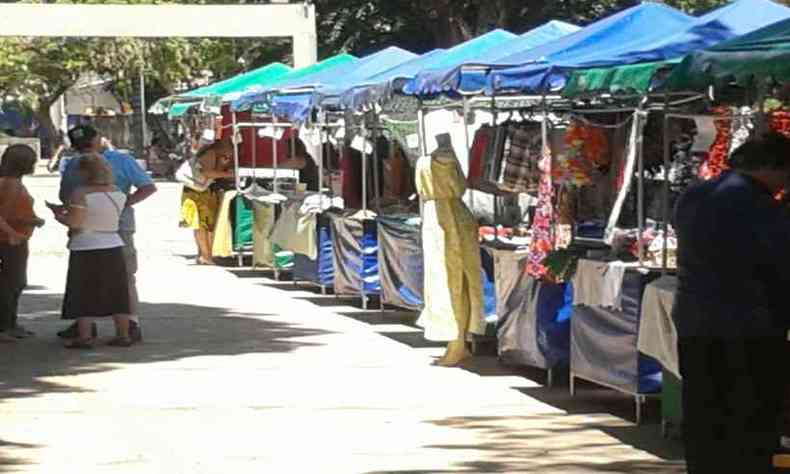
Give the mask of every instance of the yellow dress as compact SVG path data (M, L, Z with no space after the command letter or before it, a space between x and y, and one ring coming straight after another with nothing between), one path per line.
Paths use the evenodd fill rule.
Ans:
M423 221L422 230L425 272L424 285L424 308L418 321L419 325L425 329L425 337L429 340L442 342L462 340L467 332L483 335L484 327L481 282L480 278L481 266L477 221L462 200L466 187L463 173L452 149L440 148L430 157L421 157L416 164L416 180L417 190L423 201Z

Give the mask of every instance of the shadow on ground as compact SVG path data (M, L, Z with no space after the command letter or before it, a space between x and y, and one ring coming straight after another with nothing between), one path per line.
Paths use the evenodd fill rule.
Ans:
M79 389L52 381L52 377L112 371L120 364L142 364L206 356L230 356L265 353L287 353L303 347L320 345L299 339L330 333L325 331L295 326L264 313L249 314L230 312L226 308L174 303L141 305L141 314L152 315L143 321L144 344L127 349L109 347L100 342L93 351L66 350L56 336L56 332L68 324L58 319L62 295L37 293L23 295L21 322L38 336L18 343L1 345L0 370L0 410L5 401L16 398L37 397L55 393L85 393ZM24 461L16 455L25 448L10 441L0 440L0 472L15 472ZM105 341L115 333L110 320L99 322L99 337Z
M512 377L525 383L514 382L512 389L564 412L559 414L526 415L522 417L459 417L430 421L435 425L476 431L489 442L472 445L434 445L427 448L441 450L464 450L478 452L475 457L486 461L459 463L457 467L449 470L435 470L376 471L407 474L428 473L530 472L553 473L625 473L668 474L685 472L682 447L679 442L661 438L659 404L650 400L643 413L643 426L634 426L634 400L630 396L583 381L577 380L577 396L570 397L567 370L555 372L555 387L546 387L546 372L538 369L504 366L495 355L472 358L463 368L482 377ZM360 299L352 297L309 296L300 298L322 307L333 308L337 314L377 327L406 326L415 330L411 331L380 330L381 335L416 349L441 348L444 344L426 340L416 322L418 313L396 308L361 310ZM593 458L585 459L584 450L608 448L616 452L627 446L651 454L661 461L633 461L633 452L623 455L624 460L606 461ZM310 285L294 285L290 283L264 283L265 286L290 290L310 291ZM596 442L590 443L589 432L597 432ZM535 449L523 450L524 441L528 441ZM562 446L547 446L547 442L555 442L562 440ZM580 462L567 462L578 457ZM529 429L523 426L542 427Z

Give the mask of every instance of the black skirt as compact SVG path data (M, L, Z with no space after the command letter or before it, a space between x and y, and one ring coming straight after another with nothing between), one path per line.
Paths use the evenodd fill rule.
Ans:
M70 255L66 290L62 310L62 318L71 320L83 317L97 318L130 313L130 301L127 272L122 247L109 249L78 251L72 251Z

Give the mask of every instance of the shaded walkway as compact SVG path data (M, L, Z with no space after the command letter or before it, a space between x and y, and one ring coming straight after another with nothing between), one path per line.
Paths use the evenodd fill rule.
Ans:
M277 473L452 473L499 472L582 473L586 472L659 473L681 472L679 445L661 440L654 406L650 425L637 428L629 421L632 400L609 391L584 386L578 399L569 399L566 390L542 388L543 374L503 368L494 357L481 357L463 370L430 367L432 357L443 352L440 346L424 341L410 313L362 311L354 300L322 296L314 289L266 279L266 274L190 266L184 258L168 256L158 235L173 216L161 210L177 200L177 187L171 187L140 212L142 253L146 254L141 273L145 344L130 350L102 347L90 353L62 350L54 334L64 325L57 320L66 263L53 248L63 243L52 236L52 249L41 243L32 260L31 290L23 299L23 322L39 335L23 343L0 346L0 473L214 474ZM170 256L188 252L190 241L170 232L162 238L180 242ZM109 337L112 325L103 322L99 332Z

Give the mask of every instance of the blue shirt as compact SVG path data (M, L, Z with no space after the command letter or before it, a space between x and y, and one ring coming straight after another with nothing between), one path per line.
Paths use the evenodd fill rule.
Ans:
M115 186L122 192L128 196L131 192L132 187L137 188L153 184L153 180L131 156L114 150L107 150L102 154L109 164L112 170ZM82 185L77 166L79 158L69 159L62 172L59 197L63 203L68 203L70 197L76 189ZM127 231L135 231L134 212L132 207L127 207L122 214L120 225L120 230Z
M790 314L787 309L790 299L786 296L790 283L790 221L785 211L773 198L770 192L749 176L730 171L718 179L691 187L678 201L675 212L674 223L678 238L678 270L679 286L673 309L673 317L680 337L703 337L721 339L746 339L783 336Z

